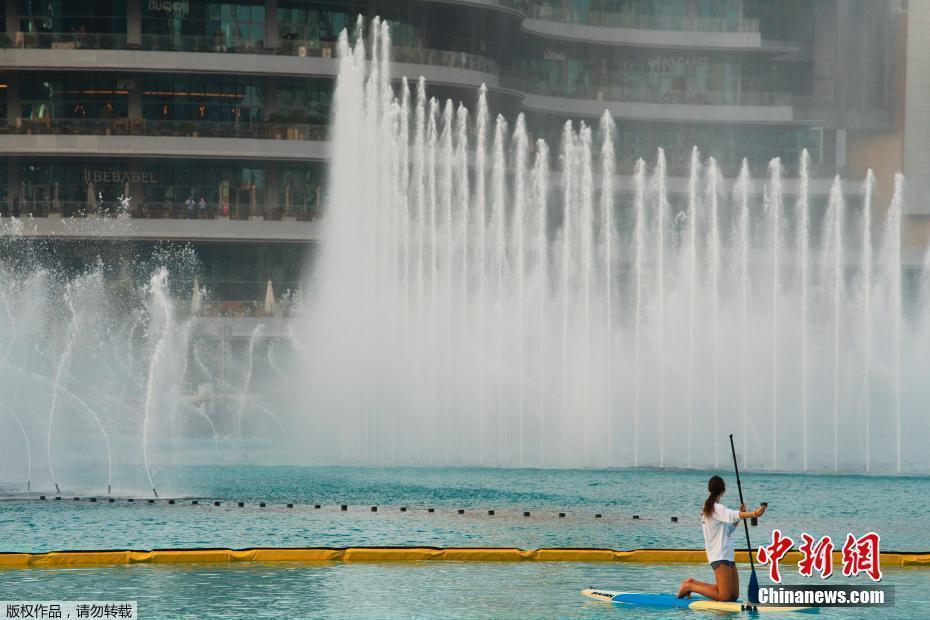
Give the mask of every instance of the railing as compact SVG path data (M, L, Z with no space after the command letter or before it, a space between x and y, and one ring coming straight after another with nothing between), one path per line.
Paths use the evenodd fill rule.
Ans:
M230 203L227 209L215 202L209 202L203 210L197 205L190 211L183 202L169 201L133 201L129 210L122 209L116 201L97 203L82 201L53 199L51 191L29 193L21 199L0 202L0 217L47 217L52 214L70 218L113 218L123 213L135 219L243 220L260 217L264 220L279 220L314 221L321 216L320 204L293 205L287 206L282 204L272 205L257 204L253 207L250 203Z
M634 103L660 103L694 105L792 106L794 101L793 95L786 92L751 90L743 90L736 92L714 91L691 92L679 90L656 91L647 89L616 86L579 85L561 83L554 83L521 76L507 76L501 81L505 85L518 91L540 95L580 99Z
M223 37L143 34L140 45L128 45L126 34L34 33L17 32L11 46L23 49L140 49L150 51L166 51L261 54L323 58L336 58L336 42L283 39L277 47L265 47L263 43ZM495 61L487 57L466 52L415 47L394 47L391 51L394 60L408 63L433 65L495 73L499 72L499 66Z
M16 134L145 136L234 138L325 141L327 137L327 126L323 124L273 123L264 122L248 123L198 121L171 121L121 118L117 119L18 119L15 126L3 128L1 132Z
M254 42L239 38L231 38L223 36L211 36L142 34L140 49L154 51L168 51L265 54L332 58L336 56L336 42L315 42L286 39L277 47L266 47L262 41Z
M127 35L123 33L45 33L17 32L8 43L9 47L24 49L125 49L127 45Z
M502 5L515 9L534 19L595 26L632 29L688 31L701 32L728 32L755 33L759 32L759 20L754 18L742 18L691 16L684 15L676 16L669 16L593 10L582 12L575 11L548 3L539 3L526 0L502 0Z
M472 70L495 74L499 73L500 69L499 64L487 57L463 52L422 48L395 47L391 49L392 60L399 62L443 66L450 68Z

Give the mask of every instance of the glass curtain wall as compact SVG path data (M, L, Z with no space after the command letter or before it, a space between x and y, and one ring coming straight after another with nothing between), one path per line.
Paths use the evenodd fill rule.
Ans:
M793 97L809 96L811 87L811 62L801 60L773 61L764 56L740 55L698 50L661 50L618 48L553 43L545 44L534 43L512 50L508 81L515 87L529 93L584 99L635 102L724 105L791 105Z
M125 81L110 74L47 74L40 77L26 77L20 81L21 118L36 121L52 119L73 119L77 120L92 119L111 120L128 117L128 89Z
M43 34L62 33L76 36L69 39L62 39L62 43L73 42L72 47L80 47L82 42L81 37L99 34L120 35L126 36L126 2L117 0L18 0L19 31L28 34Z
M240 49L258 49L264 46L266 16L264 1L216 2L198 2L190 0L182 3L180 9L175 10L175 3L165 2L143 3L142 22L143 43L145 47L156 49L178 49L188 51L211 51L222 52Z
M40 215L59 213L68 216L102 212L107 215L116 211L119 196L131 196L131 215L138 217L208 219L223 217L231 219L247 219L252 216L263 216L273 220L287 217L308 220L319 216L323 170L320 162L280 166L273 164L244 164L236 162L179 160L88 161L34 160L19 163L21 183L19 201L22 211ZM272 194L268 194L268 168L276 166L278 179Z
M742 0L510 0L510 4L539 19L612 27L647 29L678 30L702 30L728 32L758 30L758 23L743 21Z

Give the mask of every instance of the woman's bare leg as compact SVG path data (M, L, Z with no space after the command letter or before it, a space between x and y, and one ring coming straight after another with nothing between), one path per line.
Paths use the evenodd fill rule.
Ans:
M736 598L738 590L738 581L733 578L739 579L734 569L726 565L719 565L715 571L716 584L710 584L693 580L687 580L683 583L678 595L681 599L692 593L696 593L711 599L719 601L730 601Z
M740 590L739 572L738 571L735 563L731 568L733 577L733 583L732 598L729 600L735 600L739 598Z

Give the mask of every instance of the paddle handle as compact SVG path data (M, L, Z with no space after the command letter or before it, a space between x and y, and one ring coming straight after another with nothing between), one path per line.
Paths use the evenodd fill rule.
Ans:
M744 504L743 494L742 490L734 442L732 433L729 436L735 472L738 488L740 504ZM754 571L754 564L752 548L749 534L748 525L745 519L742 519L747 543L749 559L752 571Z

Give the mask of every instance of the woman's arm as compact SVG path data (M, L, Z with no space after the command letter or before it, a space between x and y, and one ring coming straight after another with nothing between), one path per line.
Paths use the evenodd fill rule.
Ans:
M741 504L739 514L740 519L753 518L757 518L762 516L767 509L767 505L761 505L753 511L747 511L745 504Z

